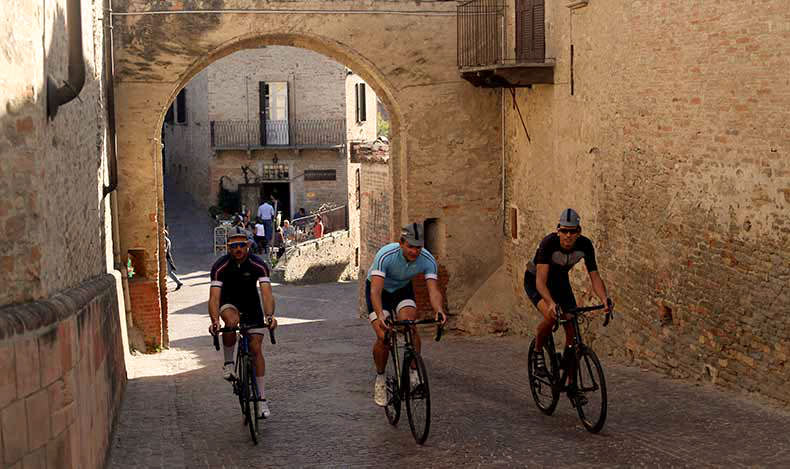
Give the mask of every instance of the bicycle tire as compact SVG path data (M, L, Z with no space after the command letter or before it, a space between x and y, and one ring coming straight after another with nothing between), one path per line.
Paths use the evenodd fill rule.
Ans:
M558 380L559 370L557 369L553 351L548 343L544 344L543 349L544 359L550 376L547 378L535 376L534 365L536 359L535 344L534 337L529 346L528 361L528 378L531 392L536 405L540 411L547 415L552 415L556 408L559 398L559 393L553 384Z
M578 397L576 408L583 425L590 433L597 433L603 428L607 414L607 396L605 378L601 364L594 351L585 347L580 353L575 378L577 391L586 402L580 404Z
M414 354L404 362L401 382L406 386L404 393L406 398L406 404L407 414L411 431L417 443L421 445L426 441L429 433L430 425L430 395L429 384L426 369L423 361L420 355ZM412 362L416 363L416 368L419 379L419 384L413 388L411 385L409 374Z
M384 409L388 422L394 426L398 423L401 412L401 395L398 383L398 378L395 358L391 351L391 360L388 360L385 372L387 400L387 403Z
M247 425L248 421L247 407L246 405L244 385L246 383L243 357L238 353L236 361L237 365L235 381L233 383L234 391L237 395L243 418L243 425Z
M255 393L255 386L253 383L254 377L252 372L252 365L250 361L250 357L245 356L243 365L244 369L245 380L242 384L245 401L245 406L246 422L248 426L253 443L257 445L258 443L257 430L258 426L257 409L257 403Z

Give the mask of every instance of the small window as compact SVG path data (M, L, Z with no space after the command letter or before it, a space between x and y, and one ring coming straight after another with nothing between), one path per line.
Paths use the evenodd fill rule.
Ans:
M186 89L182 89L177 96L176 101L176 122L180 124L187 124Z
M444 256L444 234L445 228L443 223L437 218L429 218L424 221L425 248L438 259Z
M517 207L511 207L510 212L510 217L511 239L518 239L518 211Z
M366 121L366 92L365 87L367 86L363 83L355 84L356 104L356 121L359 123Z
M355 191L356 197L356 208L359 210L361 206L361 194L360 173L360 168L356 168L356 187Z

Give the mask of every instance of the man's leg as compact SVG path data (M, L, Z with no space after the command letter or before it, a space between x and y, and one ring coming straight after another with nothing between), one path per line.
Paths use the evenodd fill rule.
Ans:
M270 415L270 410L266 400L264 384L265 368L265 360L263 354L263 335L259 334L250 334L250 351L253 357L255 369L255 377L259 395L261 401L259 405L259 413L258 417L268 418Z
M541 299L536 306L544 317L543 321L538 325L536 335L535 345L536 349L535 351L539 351L543 348L545 340L551 332L556 320L554 311L550 309L545 300Z
M415 306L402 306L398 311L397 316L398 320L417 320L417 311ZM419 354L421 350L421 342L419 334L416 327L412 327L412 335L415 348Z
M374 400L378 406L385 406L387 403L386 388L386 380L385 373L387 361L389 357L389 349L383 338L385 334L385 328L381 320L374 319L370 322L376 336L376 340L373 346L373 357L377 373L374 385ZM370 316L375 317L375 313L369 313ZM385 318L388 312L385 310Z
M235 359L234 355L237 333L235 332L224 332L222 335L224 360L223 371L223 378L227 380L232 379L234 370L234 363ZM239 313L238 309L231 305L227 305L221 308L220 315L226 328L227 327L236 327L239 323Z

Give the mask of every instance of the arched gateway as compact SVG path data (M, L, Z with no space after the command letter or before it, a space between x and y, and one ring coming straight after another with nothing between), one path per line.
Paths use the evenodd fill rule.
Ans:
M432 249L449 275L448 294L451 311L460 307L498 265L501 231L502 150L500 136L500 108L490 91L473 87L459 77L456 62L456 19L454 2L294 2L274 3L250 0L224 0L172 2L146 2L135 0L120 0L114 2L113 27L119 184L118 189L121 252L137 257L143 269L129 287L134 321L143 328L149 346L166 343L167 328L162 311L164 276L160 234L164 219L160 134L165 112L181 87L207 65L238 50L267 45L286 45L318 51L349 67L369 83L390 110L392 130L390 171L393 190L392 227L405 221L432 219L435 230Z

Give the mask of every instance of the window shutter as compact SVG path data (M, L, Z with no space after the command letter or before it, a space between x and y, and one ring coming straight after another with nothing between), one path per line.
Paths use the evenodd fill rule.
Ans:
M359 83L360 95L360 102L359 106L360 110L360 117L359 122L366 122L366 92L365 94L366 88L364 83Z
M186 89L182 89L178 94L176 100L176 119L177 123L186 123L187 119L186 96Z
M165 119L165 123L173 124L174 122L174 111L173 104L171 104L166 114Z
M545 4L544 0L516 0L516 56L519 61L541 62L545 60Z
M355 120L356 122L360 122L360 110L359 89L359 84L355 84Z

